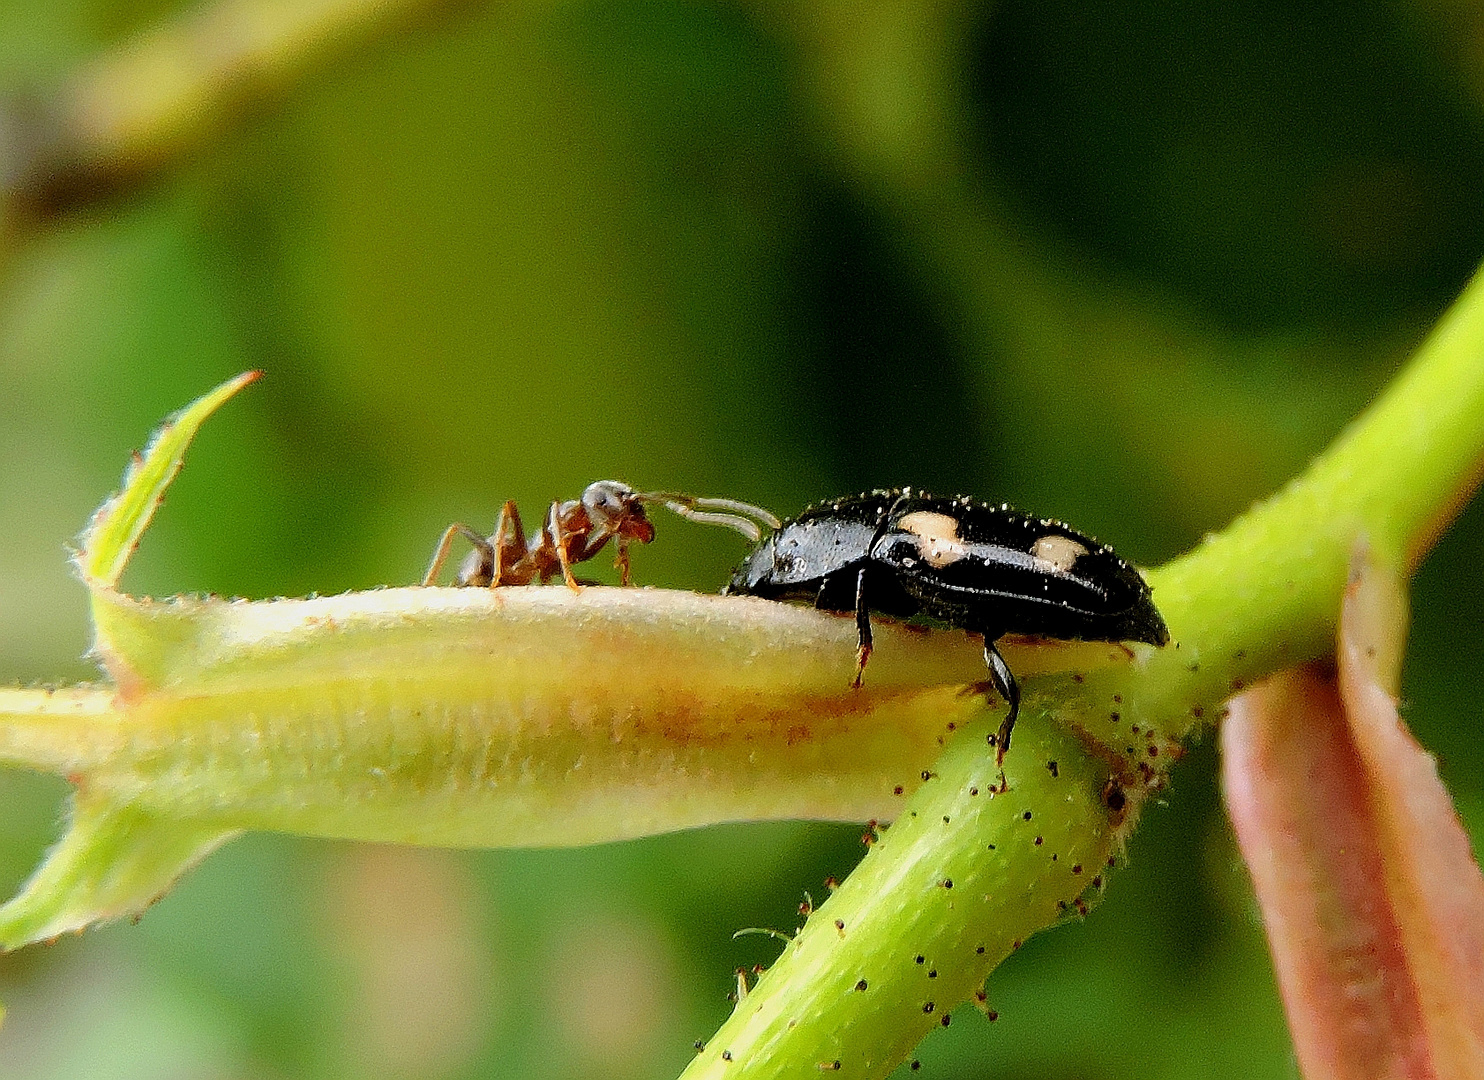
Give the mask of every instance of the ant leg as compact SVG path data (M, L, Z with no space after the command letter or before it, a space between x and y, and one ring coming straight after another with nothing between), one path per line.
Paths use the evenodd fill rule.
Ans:
M615 560L615 567L620 571L622 587L632 586L630 560L627 540L620 536L617 541L617 552Z
M571 560L561 528L558 502L553 502L549 511L546 528L553 545L566 585L574 592L580 592L581 588L571 570Z
M1009 750L1011 734L1017 718L1020 704L1020 691L1017 681L987 632L985 638L984 655L995 689L1008 706L1008 712L1001 724L995 737L996 753L996 765L1002 764L1005 753Z
M863 566L858 573L856 592L855 611L858 634L857 671L852 687L857 690L861 687L864 670L873 650L869 613L865 598L866 570Z
M508 500L503 506L495 532L491 540L493 551L490 587L508 584L524 584L520 581L507 581L507 575L526 553L526 542L523 525L514 500Z
M480 554L481 560L493 563L495 552L489 541L470 527L462 523L453 523L445 530L440 539L429 567L421 583L425 587L434 583L449 553L453 540L460 535L466 537Z

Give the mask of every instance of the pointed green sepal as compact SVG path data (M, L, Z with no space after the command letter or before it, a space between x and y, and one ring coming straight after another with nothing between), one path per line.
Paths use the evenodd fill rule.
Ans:
M164 894L185 871L239 831L184 821L167 820L146 811L81 797L76 800L69 828L16 897L0 907L0 947L10 949L53 938L98 922L138 914Z
M202 423L235 393L261 376L261 371L250 371L231 379L186 407L160 427L142 454L135 457L125 476L123 488L97 511L84 532L76 563L91 589L115 587L170 483L179 471L186 450Z

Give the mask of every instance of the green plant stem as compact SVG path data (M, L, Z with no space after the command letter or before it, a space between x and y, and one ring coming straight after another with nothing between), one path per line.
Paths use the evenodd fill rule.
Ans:
M1100 894L1124 815L1110 812L1101 797L1111 769L1086 751L1077 738L1039 714L1020 725L1002 777L984 741L999 719L988 715L967 727L938 761L935 771L844 884L818 909L685 1073L694 1077L818 1076L821 1070L849 1076L884 1076L901 1063L926 1033L979 990L988 972L1033 933L1082 910Z

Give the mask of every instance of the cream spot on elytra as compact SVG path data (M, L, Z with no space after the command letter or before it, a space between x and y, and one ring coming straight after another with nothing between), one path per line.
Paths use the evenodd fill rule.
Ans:
M969 549L958 537L959 522L950 515L929 511L916 511L901 518L897 523L898 528L916 537L918 548L925 562L935 568L941 568L962 559L969 553Z
M1088 553L1087 547L1074 539L1058 534L1048 534L1038 539L1029 550L1031 555L1063 572L1069 571L1078 557Z

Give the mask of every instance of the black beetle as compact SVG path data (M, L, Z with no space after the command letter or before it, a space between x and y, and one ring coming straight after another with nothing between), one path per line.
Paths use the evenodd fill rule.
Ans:
M827 611L855 611L858 633L857 688L872 648L869 612L904 617L922 614L984 636L984 655L994 687L1009 707L996 738L997 760L1003 759L1019 709L1019 687L994 642L1005 633L1016 633L1062 639L1167 643L1170 635L1141 574L1109 548L1063 524L965 497L939 498L908 488L875 491L814 505L761 540L736 571L725 593L776 599L808 599Z

